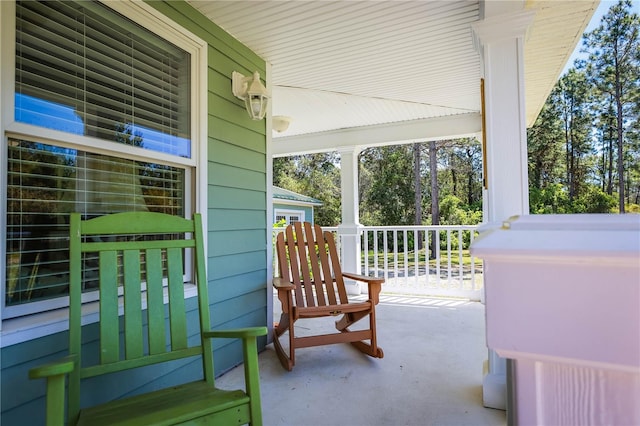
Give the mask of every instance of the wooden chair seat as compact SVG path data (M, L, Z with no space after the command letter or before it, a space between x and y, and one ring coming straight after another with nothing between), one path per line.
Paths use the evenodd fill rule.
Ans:
M360 302L362 303L336 304L323 306L303 307L293 307L294 313L294 317L299 318L312 318L341 315L346 313L363 312L368 312L372 307L372 302Z
M257 337L267 335L267 327L261 326L223 330L211 329L208 283L205 272L204 243L201 216L195 213L193 220L153 212L130 212L103 216L83 221L79 213L70 215L69 330L69 355L60 361L31 369L29 375L31 379L46 378L46 423L50 426L68 424L89 426L203 424L237 425L241 424L262 425L257 352ZM114 381L112 393L126 395L135 391L136 387L148 383L148 375L139 375L140 369L156 367L159 374L176 372L168 363L183 359L189 364L188 381L200 375L201 380L167 387L130 397L124 397L93 406L81 407L80 395L97 389L86 382L96 377L126 372L126 381L105 377L105 382ZM244 356L245 390L220 390L215 387L212 338L240 339ZM99 320L97 326L82 326L82 302L83 276L94 280L99 299ZM197 290L197 297L188 309L185 299L185 273L192 266ZM88 355L82 356L83 349L87 349Z
M279 321L274 328L274 347L281 363L285 369L291 370L295 364L295 351L300 348L339 343L350 343L360 351L372 357L383 358L383 350L377 345L375 309L384 279L342 272L338 257L335 241L331 232L323 232L319 226L304 222L299 222L288 226L276 239L279 277L274 278L273 283L282 306L282 313ZM331 316L340 317L336 322L337 333L329 333L304 336L296 336L294 325L297 320ZM350 303L345 286L344 278L365 282L369 288L367 301ZM354 324L367 316L369 320L364 327L354 331L349 328ZM288 350L280 340L284 333L288 334Z

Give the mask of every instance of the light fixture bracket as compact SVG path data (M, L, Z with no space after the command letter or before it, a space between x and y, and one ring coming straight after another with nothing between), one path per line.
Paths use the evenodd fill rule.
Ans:
M245 107L252 120L262 120L266 115L268 103L270 97L267 90L260 80L259 72L255 71L252 76L247 77L238 72L233 71L232 76L232 94L245 102Z

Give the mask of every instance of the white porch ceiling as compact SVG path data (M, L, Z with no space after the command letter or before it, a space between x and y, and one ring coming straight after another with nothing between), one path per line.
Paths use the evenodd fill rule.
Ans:
M273 115L284 115L293 118L289 129L281 134L274 134L274 140L293 141L326 134L335 140L337 129L378 129L385 124L399 129L403 122L418 123L423 119L426 127L444 117L451 126L451 134L441 134L442 138L458 134L453 117L461 117L466 130L471 116L479 127L480 98L480 58L473 45L471 25L481 19L483 2L477 0L463 1L272 1L187 0L197 9L271 64ZM525 67L527 122L531 125L586 27L599 0L540 1L527 0L524 8L537 11L525 45ZM281 143L275 155L291 151Z

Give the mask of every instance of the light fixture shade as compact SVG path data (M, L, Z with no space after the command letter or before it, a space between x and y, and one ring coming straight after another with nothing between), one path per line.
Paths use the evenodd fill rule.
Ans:
M292 120L292 118L288 116L283 116L277 115L279 116L273 116L272 119L272 129L277 132L279 133L283 132L287 130Z
M252 120L261 120L265 117L270 97L265 86L261 83L259 74L256 70L251 77L246 77L239 73L234 71L232 75L232 91L235 96L245 101L245 107Z

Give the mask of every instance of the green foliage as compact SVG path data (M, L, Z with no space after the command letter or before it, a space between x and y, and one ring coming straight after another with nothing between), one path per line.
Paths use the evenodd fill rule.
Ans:
M322 226L335 226L340 223L341 215L341 197L340 180L339 159L336 152L325 153L279 158L274 158L273 164L274 174L273 181L274 185L318 199L324 204L314 209L314 222Z
M543 188L534 187L530 188L530 212L533 214L557 214L570 213L570 202L564 186L559 183L552 183Z
M440 203L440 218L442 225L474 225L480 223L482 220L482 212L477 210L471 210L468 205L466 205L457 197L453 195L448 195L443 197Z
M580 213L608 213L615 212L617 205L616 199L612 196L607 194L600 189L592 185L590 185L583 196L574 202L573 211Z
M589 60L576 62L575 67L561 78L547 100L536 122L528 132L530 205L532 213L595 213L615 211L625 212L625 206L640 202L640 101L640 21L637 15L631 12L631 2L622 0L610 8L595 31L583 35L583 51L589 55Z
M371 225L408 225L413 224L415 212L413 177L413 154L411 145L390 146L370 148L360 153L360 170L366 169L369 183L367 187L361 187L360 199L361 223Z

